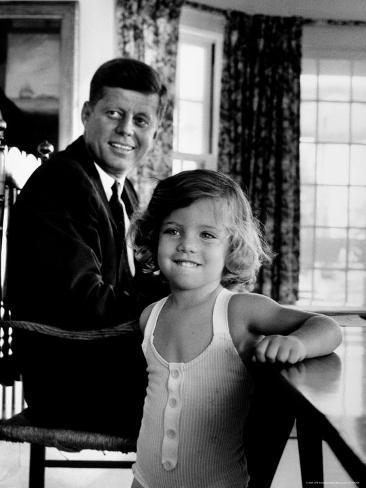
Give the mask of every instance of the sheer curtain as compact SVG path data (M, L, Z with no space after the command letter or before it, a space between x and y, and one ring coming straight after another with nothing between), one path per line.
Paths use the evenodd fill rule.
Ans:
M147 63L157 70L161 76L168 89L168 107L156 141L154 150L150 155L149 160L138 172L135 183L140 194L140 198L143 203L147 202L155 182L153 177L164 178L170 174L171 166L171 157L173 141L173 118L176 64L179 20L182 5L185 0L116 0L117 33L119 54L123 56L133 57Z
M232 176L238 181L249 197L255 214L264 227L264 234L276 256L272 264L263 267L258 278L257 290L283 303L294 303L298 295L300 208L299 152L300 86L302 22L299 18L286 18L258 15L251 16L231 10L227 15L224 49L220 116L219 169Z

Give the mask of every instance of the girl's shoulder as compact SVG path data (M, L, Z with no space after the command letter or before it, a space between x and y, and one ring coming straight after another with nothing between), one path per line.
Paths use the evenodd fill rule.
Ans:
M234 293L229 302L228 313L229 323L236 324L250 328L260 323L266 322L275 316L281 308L277 302L270 298L263 295L251 292L244 292L242 293Z
M139 323L140 330L144 333L148 320L154 307L158 302L153 302L153 303L146 307L142 312L140 316Z
M238 318L244 315L249 316L253 313L257 313L258 309L262 307L266 308L274 303L272 299L256 293L248 292L234 292L230 299L229 304L229 309L231 313L236 315Z

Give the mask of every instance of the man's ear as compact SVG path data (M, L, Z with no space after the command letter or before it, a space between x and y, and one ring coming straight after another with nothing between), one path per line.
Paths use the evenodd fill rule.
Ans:
M85 101L87 102L84 102L81 113L81 119L84 126L87 122L89 118L92 111L92 107L90 103L91 102Z

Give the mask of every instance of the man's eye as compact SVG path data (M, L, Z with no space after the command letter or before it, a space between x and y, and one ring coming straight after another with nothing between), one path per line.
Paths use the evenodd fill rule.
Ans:
M119 119L121 118L121 114L118 111L114 110L109 110L107 113L108 116L113 119Z
M140 127L148 127L150 125L150 121L143 117L138 116L140 117L135 117L135 123Z

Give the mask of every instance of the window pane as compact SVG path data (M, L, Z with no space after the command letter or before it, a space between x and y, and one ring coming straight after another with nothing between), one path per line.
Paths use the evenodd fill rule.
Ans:
M366 185L366 146L356 145L351 145L351 155L350 178L350 183L354 185L360 184L361 185Z
M366 187L351 187L350 192L350 225L353 227L366 227Z
M353 142L359 142L366 143L366 104L354 103L352 106L352 112L351 110L352 118L351 126L352 128L352 135L351 137Z
M351 64L349 61L339 60L319 60L319 99L322 100L345 101L349 101L351 93L351 80L350 76Z
M346 264L346 253L347 251L346 244L347 237L345 229L327 229L319 228L316 232L315 267L323 268L345 268Z
M337 305L345 302L345 296L346 274L345 272L333 270L314 270L314 296L313 305Z
M305 226L309 225L313 227L315 218L314 210L315 206L315 187L310 185L304 185L301 189L300 195L301 199L301 225Z
M301 183L305 184L308 183L315 183L315 165L316 149L316 145L311 143L300 143L300 171Z
M204 139L203 134L204 129L203 124L203 107L201 103L189 102L180 101L179 124L179 134L178 151L189 153L195 153L199 154L204 151L203 144Z
M366 306L366 271L349 271L348 276L348 294L347 305L352 306Z
M208 35L199 29L193 31L182 23L180 27L178 49L175 98L175 107L173 123L173 139L174 157L178 160L197 160L199 165L216 167L217 156L215 149L219 126L219 93L214 89L214 82L220 71L221 36L213 32ZM181 167L182 163L175 162L176 168Z
M300 79L301 81L301 96L302 100L312 100L316 99L317 95L317 65L315 60L311 59L303 59L302 64L302 74Z
M317 224L321 226L338 227L347 226L347 188L335 187L326 187L322 186L318 188L317 197L317 206L316 208Z
M347 185L349 180L349 146L342 144L319 144L318 149L317 180L318 183L323 184L340 184Z
M302 267L301 273L299 279L299 302L303 306L309 304L311 304L312 294L312 270L308 269L303 269Z
M354 75L352 78L352 97L354 101L366 101L366 61L354 61Z
M350 112L349 104L341 103L319 102L319 119L318 136L320 141L328 142L348 142L349 138L349 110Z
M366 229L350 229L349 234L349 265L354 268L366 269Z
M179 54L180 58L179 81L179 97L188 100L202 101L204 97L205 77L205 47L183 43L180 46L180 50Z
M178 150L178 138L179 128L178 124L179 120L178 115L178 111L179 101L176 101L175 108L174 106L173 121L173 148L174 150Z
M305 227L301 229L300 244L300 253L301 267L307 268L311 268L313 265L313 258L314 234L312 228Z
M312 102L305 102L301 104L300 124L301 122L301 134L302 140L307 141L314 141L316 136L316 103Z
M197 169L201 166L200 165L198 161L186 160L174 159L172 163L172 173L173 175L186 170L193 170Z
M303 74L300 79L301 81L301 96L303 100L312 100L316 99L317 79L317 75Z

